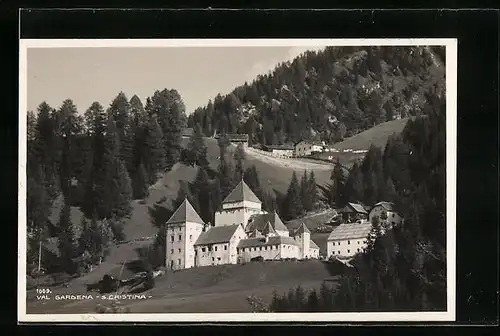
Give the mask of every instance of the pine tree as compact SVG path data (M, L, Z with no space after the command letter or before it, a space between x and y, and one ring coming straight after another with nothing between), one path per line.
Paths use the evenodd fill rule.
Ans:
M73 224L71 220L71 210L70 205L65 202L62 208L59 221L58 247L60 255L61 263L66 271L72 269L73 265L72 259L75 257L76 249L76 238L74 234L74 229Z
M44 171L43 167L40 166L35 173L28 175L27 180L27 199L26 197L27 215L26 219L27 223L28 233L37 240L41 233L45 230L47 219L50 216L52 203L49 193L47 190Z
M310 194L310 187L307 174L307 171L304 171L304 173L301 179L300 185L300 189L301 203L304 211L311 211L312 209L312 205L313 205Z
M284 218L288 220L296 218L300 216L303 212L303 206L301 201L300 192L300 186L295 172L293 172L290 184L288 188L285 200L285 204L284 209L285 211Z
M198 122L195 126L193 135L190 139L187 148L187 158L186 156L188 166L195 164L204 168L206 170L208 166L207 153L207 147L205 141L204 141L201 127Z
M222 144L220 147L220 158L218 170L218 178L220 185L220 194L221 200L228 196L234 187L233 182L234 182L233 177L233 172L231 164L226 160L225 155L225 148Z
M235 167L234 171L233 184L235 185L241 181L243 179L244 175L244 168L243 164L246 156L244 148L242 144L239 144L236 149L233 155L233 158L235 162Z
M356 163L354 163L350 170L349 175L346 182L345 191L345 200L352 201L356 202L360 200L364 199L363 176L360 169Z
M308 186L309 192L310 202L312 206L311 210L315 209L317 207L319 198L317 184L315 178L314 171L311 170L308 181Z
M215 210L211 196L211 187L207 172L205 170L203 167L199 167L197 175L192 185L191 190L192 195L196 198L197 203L199 206L200 216L204 221L206 223L213 222L213 214Z
M331 192L331 201L333 205L339 208L345 205L347 201L346 192L346 180L344 172L344 168L341 166L338 156L334 164L334 169L333 169L330 177L332 181Z
M135 171L132 179L133 199L143 199L147 197L149 193L149 180L144 166L141 162L138 167Z
M142 155L140 159L144 163L144 167L146 170L146 174L149 178L148 183L153 185L157 180L158 176L165 164L165 159L163 145L163 133L154 115L149 120L145 129L144 142L141 150L137 155ZM140 138L136 140L140 142Z

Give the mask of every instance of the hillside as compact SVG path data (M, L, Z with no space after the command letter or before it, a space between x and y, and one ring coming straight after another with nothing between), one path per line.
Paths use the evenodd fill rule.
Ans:
M153 296L146 300L126 300L121 302L129 307L131 313L142 313L153 312L157 313L172 312L206 313L211 312L251 312L251 307L245 298L250 295L255 295L268 302L271 300L273 292L283 293L300 284L304 289L319 288L323 280L331 277L329 270L323 262L315 260L301 262L295 261L280 261L257 263L249 263L242 265L230 265L210 266L184 270L164 275L157 278L155 288L143 294ZM73 301L60 301L52 300L47 303L35 300L33 292L28 292L27 313L47 312L56 313L94 313L96 305L104 302L100 299ZM85 294L85 284L89 279L82 280L71 282L71 287L67 288L62 287L53 289L54 294Z
M207 135L218 133L248 133L252 142L266 145L295 142L301 139L310 138L335 143L385 122L422 114L429 102L429 95L441 96L445 95L445 69L440 48L428 47L329 47L319 52L307 52L292 61L278 65L272 72L259 76L251 83L245 83L226 95L218 95L205 106L197 109L189 116L188 123L193 127L198 123Z

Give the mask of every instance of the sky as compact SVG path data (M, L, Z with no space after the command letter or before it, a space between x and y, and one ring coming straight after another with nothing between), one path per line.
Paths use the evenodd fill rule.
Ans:
M81 114L95 101L100 102L104 107L108 107L112 100L122 90L129 99L136 93L144 104L147 97L152 96L155 90L176 89L183 99L188 114L198 107L204 106L219 93L226 94L232 91L235 87L251 81L259 74L263 74L274 68L278 63L290 60L307 50L319 50L325 47L246 47L196 47L90 48L29 48L27 52L27 109L36 111L37 106L44 101L54 108L58 108L65 99L71 98Z

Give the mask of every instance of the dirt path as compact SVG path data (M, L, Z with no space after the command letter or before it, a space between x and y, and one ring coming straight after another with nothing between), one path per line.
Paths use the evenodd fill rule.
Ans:
M268 163L274 165L278 165L292 169L297 170L331 170L332 168L331 164L321 162L315 163L292 158L281 158L268 156L260 153L256 150L250 147L246 149L246 153L254 158Z

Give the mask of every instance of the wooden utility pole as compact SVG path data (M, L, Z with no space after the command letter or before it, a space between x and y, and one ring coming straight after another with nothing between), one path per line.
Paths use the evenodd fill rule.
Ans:
M40 275L41 267L41 262L42 246L42 241L40 237L39 244L39 248L38 265L38 272Z

